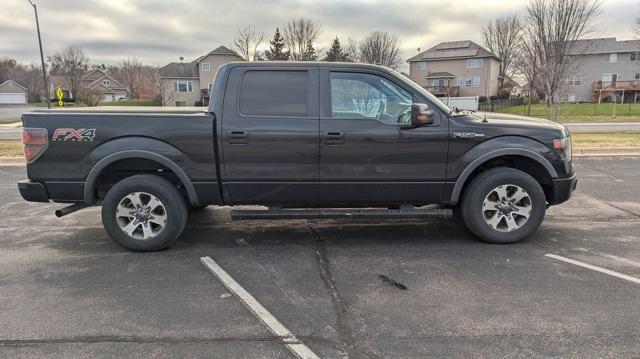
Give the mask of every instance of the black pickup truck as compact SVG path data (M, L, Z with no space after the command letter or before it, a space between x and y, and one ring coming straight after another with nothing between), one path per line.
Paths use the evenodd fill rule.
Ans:
M59 217L91 205L101 205L104 228L117 243L133 251L159 250L172 244L182 233L190 211L210 205L262 205L267 209L233 209L232 219L291 219L295 218L412 219L447 218L457 212L474 235L491 243L514 243L529 237L542 222L547 207L568 200L577 183L572 164L570 135L565 127L545 120L453 110L398 72L376 65L327 63L252 62L227 64L219 68L212 89L210 108L198 113L171 111L120 112L38 111L23 114L25 154L29 181L19 183L19 190L26 201L68 203L72 205L55 211Z

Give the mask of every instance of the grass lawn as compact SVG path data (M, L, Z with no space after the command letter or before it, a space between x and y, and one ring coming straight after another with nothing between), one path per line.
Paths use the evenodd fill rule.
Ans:
M81 103L68 103L64 102L64 107L85 107L88 105ZM47 107L47 103L38 102L36 103L29 103L29 105L39 108L45 108ZM57 101L52 101L51 103L51 107L52 109L59 108L58 104L57 106Z
M159 105L153 101L155 100L147 99L140 99L136 100L130 100L111 102L102 102L98 105L100 106L157 106Z
M23 156L23 146L21 141L17 140L0 140L0 157L14 157Z
M22 120L18 117L19 118L15 118L0 120L0 124L9 124L21 121Z
M640 133L577 133L571 135L572 141L573 148L588 147L640 147Z
M640 121L640 103L634 104L619 104L615 105L616 117L613 118L614 104L610 103L595 104L589 103L582 103L580 104L564 104L560 107L558 119L559 122L618 122L631 121L636 122ZM526 115L526 104L524 105L509 107L497 110L497 112L519 115ZM534 104L531 109L531 116L547 118L547 111L544 104Z

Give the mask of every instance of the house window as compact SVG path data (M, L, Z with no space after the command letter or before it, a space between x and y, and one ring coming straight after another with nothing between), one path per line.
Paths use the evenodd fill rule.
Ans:
M211 70L211 64L209 63L202 63L201 66L201 71L206 72L210 72Z
M193 91L192 82L193 81L179 80L178 81L174 81L174 91L177 92L191 92Z
M418 62L417 65L417 69L421 71L425 71L427 67L427 66L426 62Z
M617 63L617 53L613 53L611 54L605 55L605 63Z
M602 76L602 82L607 84L610 83L618 81L618 74L614 73L604 73Z
M103 85L108 86L110 85L110 81L108 80L103 80L102 83Z
M635 76L635 80L640 80L640 73L636 73Z
M481 58L479 59L468 59L466 63L466 67L470 69L475 68L481 68L483 65L483 59Z
M630 61L633 62L640 61L640 53L636 52L632 52L631 54L630 52Z

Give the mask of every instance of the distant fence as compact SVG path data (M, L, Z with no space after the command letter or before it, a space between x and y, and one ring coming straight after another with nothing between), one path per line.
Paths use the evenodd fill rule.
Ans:
M479 104L479 99L476 95L475 97L443 97L439 99L452 108L455 107L461 110L472 110L477 111Z
M493 100L487 101L479 104L478 110L485 112L499 112L504 108L522 105L524 102L522 97L514 98Z

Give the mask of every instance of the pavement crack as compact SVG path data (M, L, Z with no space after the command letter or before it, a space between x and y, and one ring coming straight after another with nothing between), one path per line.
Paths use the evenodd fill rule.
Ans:
M632 215L638 218L640 218L640 214L637 213L627 209L615 205L610 202L606 201L602 201L611 207L623 211Z
M347 305L342 296L336 284L330 269L329 262L326 251L325 241L317 230L306 223L305 226L314 237L316 258L318 263L321 278L324 283L326 288L330 295L336 314L336 328L339 340L341 344L340 349L350 358L375 358L376 356L358 349L356 345L356 340L352 330L348 323L350 314Z

